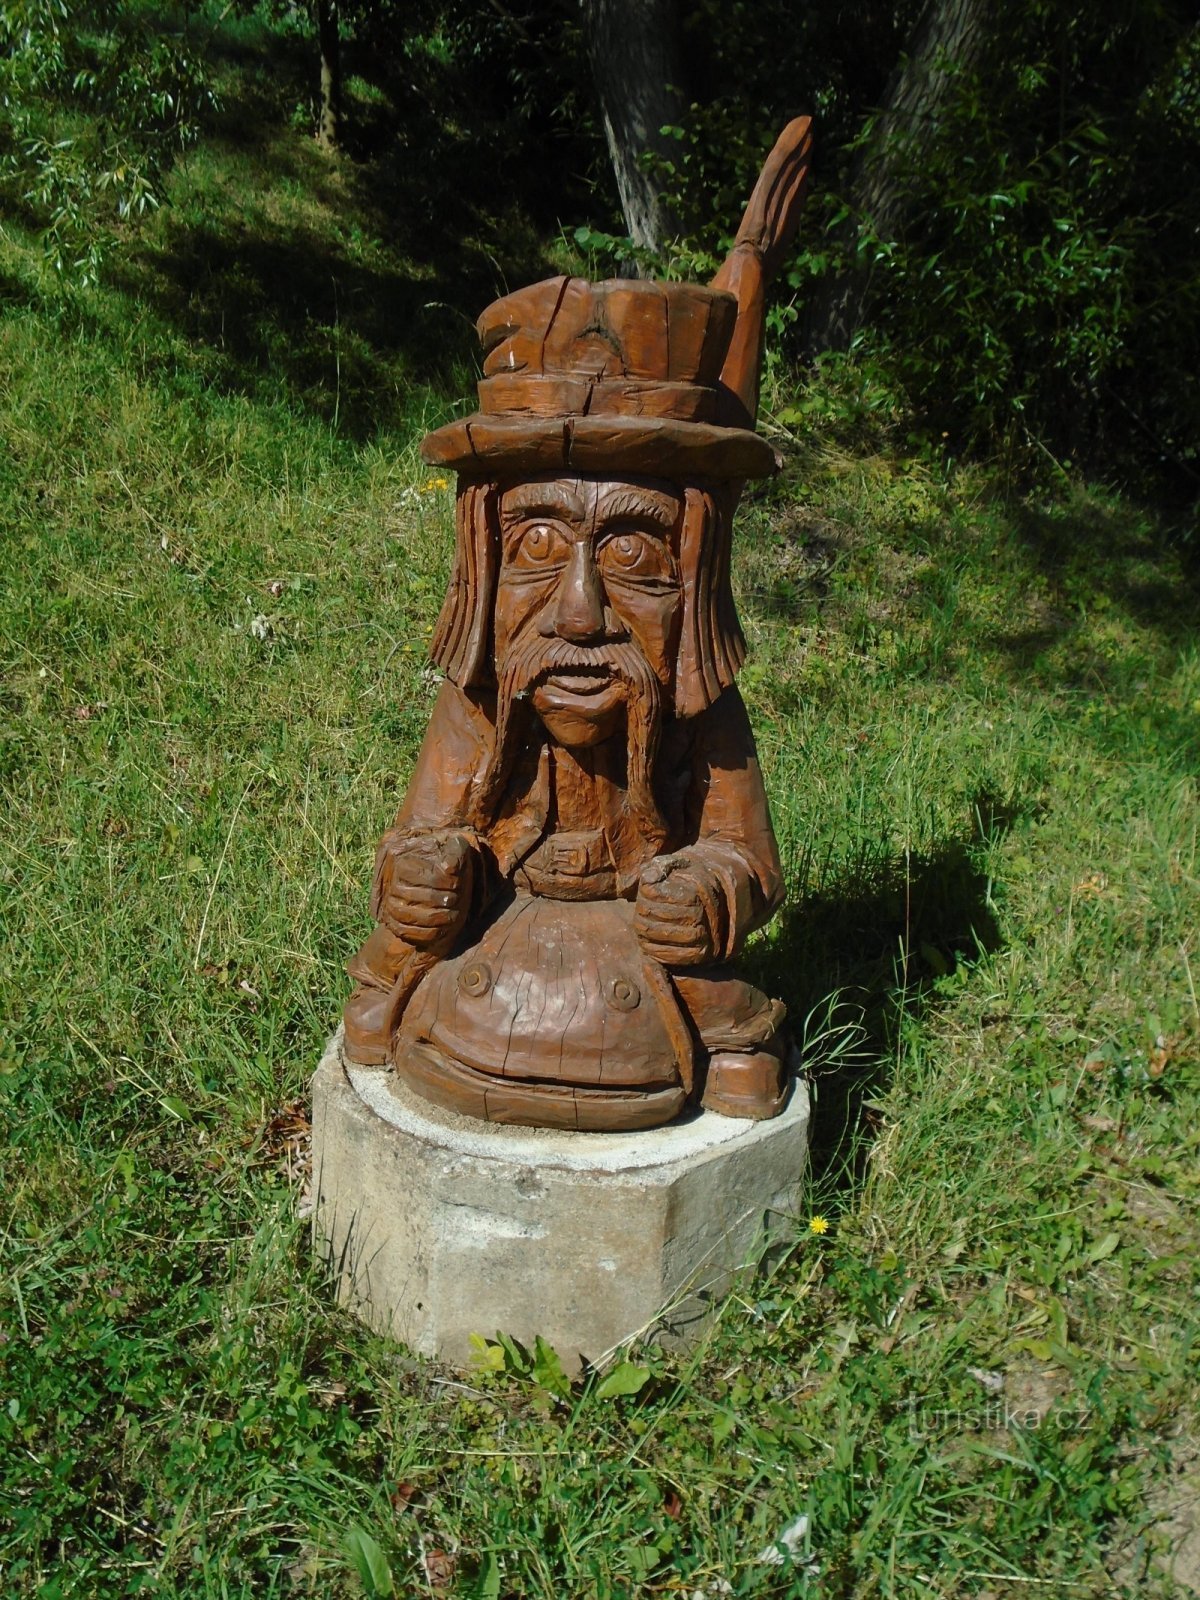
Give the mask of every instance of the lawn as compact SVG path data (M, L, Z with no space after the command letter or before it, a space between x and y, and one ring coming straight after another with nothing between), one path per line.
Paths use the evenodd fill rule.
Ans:
M1200 1451L1196 1415L1200 1160L1200 660L1196 547L1155 510L1058 472L1022 491L986 465L951 464L883 426L786 427L796 381L776 372L766 426L789 465L741 507L735 579L752 654L743 678L788 873L789 903L751 953L805 1035L817 1111L811 1191L790 1252L727 1301L704 1344L686 1359L637 1346L624 1384L575 1383L494 1344L475 1375L451 1375L364 1331L336 1308L302 1216L305 1087L349 987L341 969L365 932L373 845L402 795L437 685L424 653L449 570L453 486L419 464L418 439L470 391L463 330L483 299L445 309L431 269L385 235L360 186L287 129L253 166L235 127L192 154L166 209L123 252L103 288L76 292L52 281L19 231L0 242L0 1100L6 1112L0 1241L0 1575L13 1597L451 1595L471 1596L1172 1597L1200 1585ZM408 341L386 314L391 293L427 319Z

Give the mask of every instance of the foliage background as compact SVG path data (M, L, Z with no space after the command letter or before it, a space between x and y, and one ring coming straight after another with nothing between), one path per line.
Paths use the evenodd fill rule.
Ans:
M1020 472L1049 456L1186 503L1196 498L1200 430L1185 351L1200 351L1200 30L1184 0L1027 0L996 10L964 0L972 45L963 62L936 63L950 90L896 125L877 114L895 93L928 15L956 0L797 7L784 0L751 5L695 0L674 9L686 110L658 176L684 228L645 269L695 274L719 260L765 148L787 116L808 111L818 122L816 179L807 227L788 278L797 298L776 312L777 352L850 378L843 391L891 392L916 430L953 451L997 452ZM376 225L426 261L450 305L474 305L495 282L549 267L547 240L581 241L597 270L629 258L586 70L585 25L575 4L470 6L458 0L360 0L341 9L349 87L348 150L358 178L377 201ZM193 142L212 106L224 36L205 12L99 2L65 11L56 0L14 0L0 11L0 163L10 202L41 227L59 269L94 277L108 236L164 194L164 165ZM272 44L257 65L292 57L281 81L299 132L310 125L316 50L304 12L287 5L261 15ZM877 234L867 179L884 164L896 226ZM850 282L852 311L835 334L822 310ZM481 270L465 284L454 257L475 250Z

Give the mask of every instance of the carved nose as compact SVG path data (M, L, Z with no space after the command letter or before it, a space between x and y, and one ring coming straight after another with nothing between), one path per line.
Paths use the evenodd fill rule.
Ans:
M554 614L554 630L560 638L576 643L584 643L603 636L605 629L604 595L590 545L582 542L573 546L559 592Z

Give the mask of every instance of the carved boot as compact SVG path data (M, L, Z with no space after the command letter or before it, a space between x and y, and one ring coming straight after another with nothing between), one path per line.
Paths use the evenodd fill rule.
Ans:
M389 1061L397 1018L396 983L412 956L412 950L381 926L377 926L347 966L347 972L357 983L344 1009L344 1054L351 1061L359 1065L384 1066Z
M726 963L703 969L677 970L673 974L674 985L709 1058L701 1103L706 1109L728 1116L762 1121L780 1114L786 1102L791 1078L784 1061L786 1007L743 978Z
M753 1120L767 1120L779 1114L787 1098L788 1080L782 1060L768 1048L752 1051L720 1051L711 1055L701 1103L705 1109L722 1115Z
M359 984L352 993L345 1007L343 1049L345 1057L355 1064L370 1066L385 1066L389 1058L391 1022L394 1009L389 991Z

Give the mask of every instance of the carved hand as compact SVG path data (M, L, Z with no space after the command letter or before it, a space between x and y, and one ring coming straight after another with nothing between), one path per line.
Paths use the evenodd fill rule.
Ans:
M470 836L452 829L423 834L387 838L382 842L376 865L372 912L393 934L419 949L447 948L460 933L470 912L479 859Z
M693 966L716 960L723 954L726 914L723 895L714 874L696 851L683 851L653 860L643 872L636 905L635 926L640 943L648 955L668 966Z

